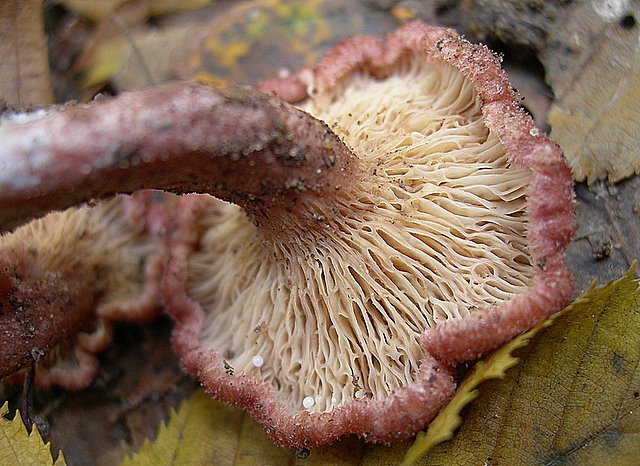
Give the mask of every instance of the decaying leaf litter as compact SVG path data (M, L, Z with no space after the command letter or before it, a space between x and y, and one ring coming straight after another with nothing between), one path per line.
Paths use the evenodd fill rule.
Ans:
M597 184L590 190L582 185L578 185L578 196L581 201L578 213L581 221L585 216L590 222L580 222L580 227L584 234L579 233L572 247L578 252L572 256L580 266L575 267L580 289L584 289L594 276L609 278L620 276L627 267L630 261L638 255L634 249L636 242L624 239L637 237L637 222L633 221L637 212L637 202L634 178L617 185L612 187ZM437 18L433 8L427 4L416 12L401 5L395 5L391 15L387 15L388 20L393 21L393 15L400 16L399 12L404 8L404 15L408 14L429 16L433 12L432 19ZM494 19L489 28L475 25L476 35L484 34L486 39L491 37L491 31L509 31L503 24L508 18L500 17L501 23ZM440 19L455 14L455 6L449 9L440 8ZM544 10L551 8L546 5L535 13L551 17L553 12ZM633 11L624 10L624 17L633 16ZM544 49L545 45L535 44L528 44L536 48ZM614 220L593 222L593 218ZM463 30L465 25L455 24ZM610 229L606 228L609 224L614 225ZM553 24L553 18L546 20ZM611 25L616 21L610 19ZM624 24L630 24L628 19Z

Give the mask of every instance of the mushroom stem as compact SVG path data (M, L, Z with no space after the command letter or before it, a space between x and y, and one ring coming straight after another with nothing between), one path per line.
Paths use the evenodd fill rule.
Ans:
M84 105L68 105L26 122L5 122L0 129L0 228L9 229L52 210L66 208L94 198L101 198L117 193L128 193L144 188L155 188L179 192L204 192L240 205L258 221L269 213L271 206L281 206L288 199L295 203L305 196L319 195L344 183L348 166L353 165L354 156L325 124L288 104L250 89L227 86L214 89L195 83L173 83L142 91L127 93L112 99L97 101Z

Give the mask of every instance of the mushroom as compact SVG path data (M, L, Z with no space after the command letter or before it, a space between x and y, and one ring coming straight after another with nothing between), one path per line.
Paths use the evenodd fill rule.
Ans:
M331 50L313 70L303 70L292 77L262 83L260 89L297 102L300 108L326 123L356 155L348 185L335 180L335 191L319 196L292 181L293 198L262 216L199 194L180 199L178 206L178 228L163 288L166 307L175 320L174 345L187 371L200 379L213 397L248 410L278 445L301 448L317 447L352 433L378 443L407 438L425 426L448 400L454 389L453 369L458 362L474 360L508 341L567 304L573 294L572 278L564 263L564 251L575 229L572 178L560 151L522 111L497 58L484 47L468 43L449 30L412 23L401 27L383 43L371 37L354 37Z
M158 285L166 253L163 225L166 220L164 194L141 190L132 197L120 196L92 207L83 207L52 213L0 238L0 333L2 337L0 348L0 379L36 361L35 384L42 389L56 385L72 390L84 388L91 383L98 369L96 353L104 349L112 340L112 320L143 322L157 316L161 310Z
M262 83L260 89L296 101L302 111L280 100L240 88L209 89L195 84L171 84L87 106L76 106L0 132L5 143L0 151L0 224L11 225L52 208L62 208L84 199L145 188L212 194L191 194L178 200L162 290L165 307L174 320L173 343L186 371L199 378L211 396L249 411L278 445L311 449L352 433L378 443L407 438L426 426L455 390L454 364L476 358L506 342L569 302L573 290L571 276L564 264L564 251L575 229L571 175L558 147L549 141L521 109L497 58L484 47L464 42L453 31L410 22L382 41L368 37L353 38L331 50L314 70L303 70L290 78ZM64 130L69 137L63 140L50 137Z

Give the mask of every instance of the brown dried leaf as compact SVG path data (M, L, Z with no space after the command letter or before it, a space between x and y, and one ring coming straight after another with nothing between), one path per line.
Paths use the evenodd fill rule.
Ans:
M561 27L550 30L549 45L541 57L547 71L547 78L554 91L556 99L548 115L548 120L552 128L551 136L560 144L578 181L604 179L615 182L640 171L640 158L637 150L640 122L640 29L637 24L640 19L640 5L636 2L604 2L593 0L574 3Z
M10 106L39 106L52 103L54 99L50 80L47 50L47 45L43 31L42 0L1 0L0 5L0 60L0 99L4 99Z
M104 2L99 0L61 0L66 7L82 16L92 19L96 25L90 38L86 43L82 52L74 64L75 69L84 73L82 80L83 87L91 90L91 94L108 81L118 90L129 90L160 83L175 78L173 70L180 54L184 49L186 40L196 34L200 18L196 16L194 21L189 22L161 21L149 26L149 19L161 15L167 15L187 10L197 9L209 4L212 0L186 0L178 3L173 0L109 0ZM167 27L166 22L172 23Z

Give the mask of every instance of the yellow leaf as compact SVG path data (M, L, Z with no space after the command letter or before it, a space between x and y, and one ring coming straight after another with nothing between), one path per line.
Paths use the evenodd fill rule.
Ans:
M632 269L625 277L600 289L593 289L554 318L554 324L542 330L529 346L517 351L522 364L507 373L503 380L493 380L483 384L481 395L476 401L455 439L430 450L425 464L637 464L640 453L640 293Z
M153 443L146 440L139 452L123 461L122 466L137 466L148 465L153 466L186 465L199 465L220 464L229 464L233 459L240 432L242 412L222 405L211 400L201 390L182 403L178 411L171 414L168 424L161 426L156 439Z
M61 3L68 9L78 14L97 22L107 19L128 1L129 0L57 0ZM145 0L148 16L156 16L181 11L196 9L209 4L213 0L183 0L179 2L172 0ZM141 4L142 0L136 0Z
M17 411L13 419L9 419L5 416L8 414L8 403L6 401L0 409L0 464L5 465L19 466L24 465L36 466L45 465L64 466L66 463L61 452L54 464L52 457L49 443L44 443L37 429L33 428L31 434L29 434L20 417Z
M403 6L394 6L389 12L398 20L403 22L412 20L416 18L417 16L416 12Z
M106 82L120 70L126 53L126 41L119 37L112 40L100 44L89 58L88 71L84 76L82 82L83 86L87 88L102 83Z
M484 360L478 362L470 375L461 383L452 399L447 405L430 424L427 431L418 433L415 442L408 451L402 464L407 465L414 464L428 451L435 446L452 438L456 429L462 424L461 410L479 396L480 392L477 388L485 381L498 378L502 378L506 375L506 371L518 363L519 359L512 356L514 351L527 345L538 332L547 327L562 313L558 313L535 328L506 344Z
M211 400L204 392L198 391L190 398L184 401L177 412L172 413L167 425L162 425L154 442L146 441L141 450L131 457L125 459L120 466L134 466L221 465L236 465L259 464L263 466L299 463L304 466L332 466L361 464L366 455L365 464L396 464L406 447L406 443L400 443L391 447L377 446L367 446L356 438L344 439L334 444L312 451L308 458L297 457L299 453L305 453L277 447L265 434L261 426L255 423L251 417L241 411Z

